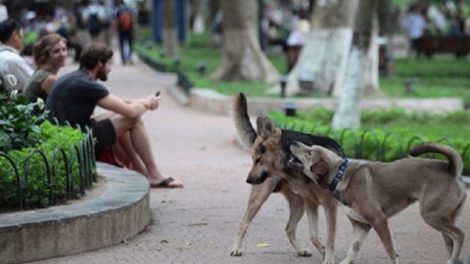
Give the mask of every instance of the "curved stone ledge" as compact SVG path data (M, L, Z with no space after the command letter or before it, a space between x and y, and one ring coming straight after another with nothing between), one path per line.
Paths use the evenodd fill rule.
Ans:
M133 237L145 229L150 222L151 218L149 199L149 184L146 178L136 172L119 168L108 164L97 163L98 173L102 178L98 183L96 188L91 191L82 199L75 201L68 205L58 206L37 210L0 214L0 263L19 263L85 252L117 244Z

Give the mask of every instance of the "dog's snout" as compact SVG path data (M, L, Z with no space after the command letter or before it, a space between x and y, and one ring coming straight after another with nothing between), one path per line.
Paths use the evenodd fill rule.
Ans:
M257 175L249 175L246 181L247 183L252 184L254 185L263 183L267 178L269 176L268 172L263 170L260 175L255 176Z

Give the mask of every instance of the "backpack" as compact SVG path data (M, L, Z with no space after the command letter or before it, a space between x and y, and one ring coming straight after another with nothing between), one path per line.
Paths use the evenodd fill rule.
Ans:
M100 18L99 19L98 14L91 14L88 19L88 27L90 35L95 36L96 36L100 33L103 28Z
M120 31L128 31L132 29L133 25L133 17L130 11L128 10L121 10L123 11L119 12L117 20L118 20L118 27Z

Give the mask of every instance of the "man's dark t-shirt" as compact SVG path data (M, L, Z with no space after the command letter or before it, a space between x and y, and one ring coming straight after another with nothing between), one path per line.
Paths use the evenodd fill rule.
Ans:
M60 124L64 124L66 120L74 127L78 124L82 129L86 126L91 127L91 120L90 118L99 100L109 95L109 91L102 85L94 80L83 70L76 70L61 77L52 85L47 98L45 106L45 110L49 110L52 118L53 117L57 118Z

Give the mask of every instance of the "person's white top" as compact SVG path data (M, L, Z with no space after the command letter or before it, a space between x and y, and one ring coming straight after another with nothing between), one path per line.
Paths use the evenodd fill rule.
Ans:
M6 6L2 4L0 4L0 22L4 21L4 20L8 19L9 15L8 17L8 12Z
M91 4L91 5L87 7L84 11L82 15L82 18L86 21L92 14L96 14L99 19L104 21L107 17L106 15L106 11L101 5L95 4Z
M420 38L424 33L424 31L426 27L426 22L422 15L414 13L408 13L405 17L403 21L403 26L406 30L407 32L407 36L412 40Z
M310 22L304 19L298 20L298 24L295 30L290 33L285 43L289 46L295 46L299 45L303 46L306 42L307 40L307 36L310 31Z
M3 80L3 86L8 90L17 90L21 92L29 78L33 75L34 70L20 54L17 50L9 46L4 45L0 45L0 74Z
M304 33L297 30L292 32L291 32L288 37L286 43L289 46L302 46L306 43L307 37Z

